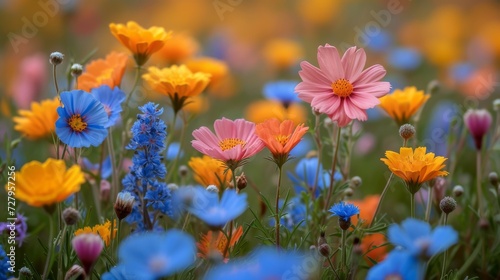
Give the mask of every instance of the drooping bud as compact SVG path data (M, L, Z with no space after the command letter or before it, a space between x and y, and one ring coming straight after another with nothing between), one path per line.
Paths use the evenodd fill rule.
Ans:
M49 58L49 62L53 65L57 65L61 63L62 63L63 59L64 59L64 55L62 53L58 52L54 52L50 54Z
M453 195L456 197L460 197L464 192L464 190L462 186L458 185L456 185L453 189Z
M118 193L116 201L114 205L114 210L116 215L119 220L121 220L128 216L132 211L132 210L135 200L134 196L130 193L126 191Z
M74 279L77 280L81 280L85 279L86 275L84 269L80 266L75 264L67 271L65 275L64 280L70 280Z
M62 217L66 225L70 226L76 224L81 217L80 214L80 212L74 208L70 207L65 209L64 209L62 213Z
M405 124L400 127L399 132L400 136L404 139L407 140L413 137L416 132L416 130L414 126L410 124Z
M446 196L441 200L439 205L441 210L446 214L448 214L455 210L457 203L452 197Z

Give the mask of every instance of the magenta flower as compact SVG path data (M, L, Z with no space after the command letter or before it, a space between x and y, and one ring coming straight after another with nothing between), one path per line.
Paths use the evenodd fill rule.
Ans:
M464 120L465 124L469 130L474 140L477 150L481 150L483 138L487 133L492 122L492 116L487 110L483 109L478 110L470 109L464 114Z
M374 107L380 103L379 98L387 94L390 89L390 82L380 82L379 80L383 78L386 72L382 65L377 64L363 70L366 60L366 55L363 49L356 50L356 47L349 48L341 58L336 48L327 44L324 46L319 46L317 56L319 65L319 69L306 61L300 63L302 69L299 74L303 81L296 86L295 91L298 92L298 97L307 102L318 112L327 114L332 120L337 122L340 127L346 126L351 120L356 119L363 121L367 121L367 115L365 110Z
M264 144L255 133L255 124L243 119L231 120L223 118L215 121L214 124L215 134L210 131L207 127L202 127L193 131L192 135L196 139L192 141L192 146L197 150L204 154L216 159L223 161L227 167L233 170L240 166L244 160L249 158L259 152L264 148Z
M103 241L99 235L92 233L87 233L81 234L73 238L72 242L73 248L81 263L85 271L86 275L90 275L91 270L94 264L97 260L100 254L103 249L104 245Z

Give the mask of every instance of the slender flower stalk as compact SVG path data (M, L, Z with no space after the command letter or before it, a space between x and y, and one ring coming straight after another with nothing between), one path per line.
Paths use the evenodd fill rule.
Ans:
M49 219L49 237L47 247L48 252L47 255L46 259L42 276L42 279L44 280L48 279L49 273L49 268L51 261L52 256L54 249L53 243L54 233L54 223L53 219L52 214L48 213Z
M276 246L279 251L280 247L280 211L279 204L280 192L282 177L282 167L278 167L279 171L279 172L278 182L276 190L275 209L275 218L276 232L275 234Z
M340 144L340 141L341 129L339 126L338 129L336 140L334 144L335 145L334 152L332 167L330 177L330 184L327 197L325 201L325 210L327 209L333 192L334 179L334 175L336 170L337 161L337 157Z
M477 196L479 217L481 218L484 216L483 209L484 211L483 204L483 194L481 181L482 173L482 159L481 150L477 150L476 153L476 178Z
M380 210L381 206L383 200L394 175L394 173L391 173L381 194L379 202L376 209L374 213L372 222L376 220L377 215ZM371 224L370 225L371 227Z
M432 201L433 197L432 199L433 190L431 185L430 184L428 188L428 192L427 205L425 215L425 221L428 222L429 222L431 209Z

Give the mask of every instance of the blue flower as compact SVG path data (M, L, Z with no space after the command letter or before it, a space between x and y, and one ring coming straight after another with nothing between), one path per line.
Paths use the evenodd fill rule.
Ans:
M317 171L319 168L317 183L316 181L317 189L316 187L315 197L319 196L321 190L329 187L330 183L330 175L327 171L323 169L323 165L320 163L318 164L318 157L312 157L308 158L304 158L299 161L295 169L295 176L289 172L287 174L289 178L292 182L294 186L295 192L297 195L303 191L307 191L311 190L314 186L316 179L315 179ZM336 172L334 176L334 181L339 181L343 178L340 173Z
M392 275L395 279L410 280L414 280L423 279L423 274L424 270L423 265L419 263L418 259L411 255L403 251L398 250L394 250L388 254L385 260L372 267L368 272L366 279L369 280L379 280L390 279Z
M27 222L27 218L23 215L19 213L18 213L16 217L18 219L16 219L14 228L15 234L15 239L17 242L19 247L21 247L25 238L26 238L28 229ZM3 222L1 223L0 224L0 234L1 236L3 232L4 233L9 236L11 229L8 222Z
M391 33L386 31L379 30L376 34L372 34L375 36L364 37L366 38L361 37L366 44L366 47L371 50L375 52L380 52L385 51L390 48L393 43L393 39ZM367 36L363 34L362 32L362 35Z
M280 219L280 224L284 226L289 230L293 230L294 227L300 224L300 228L305 226L305 222L307 210L306 205L302 202L300 197L292 197L288 202L285 207L284 211L285 215ZM279 199L279 205L280 209L283 207L284 201L283 199ZM275 219L273 218L269 221L271 226L275 226Z
M422 56L418 50L410 48L396 48L389 52L388 57L388 63L393 67L397 69L406 70L411 70L415 69L420 65L422 60Z
M101 175L100 173L101 178L106 179L110 177L112 173L111 157L109 156L107 157L106 157L102 163L102 166L99 166L99 163L94 164L87 158L82 158L82 165L84 169L95 174L98 172L99 168L101 168Z
M136 271L135 269L131 269L131 267L123 265L119 265L115 267L114 267L108 272L104 273L101 278L103 280L138 280L136 279L145 280L151 280L155 279L151 274L145 271Z
M295 93L295 88L299 82L293 81L289 81L283 80L281 81L270 82L265 85L263 89L264 96L268 99L276 100L282 103L284 107L288 107L292 103L296 103L301 101L296 92Z
M330 208L329 212L333 213L332 217L333 216L338 216L340 220L341 219L345 221L346 221L350 220L351 216L359 214L359 208L356 206L350 203L346 203L345 201L342 201L336 204L335 204Z
M196 259L196 247L194 238L188 234L176 229L173 229L166 232L151 232L132 235L123 241L118 250L119 260L118 268L109 272L105 279L125 279L119 276L124 274L128 277L136 277L133 279L156 279L174 274L187 268L193 264Z
M218 193L210 192L200 186L196 188L193 188L192 197L186 210L203 221L211 227L218 228L222 228L225 224L241 215L247 208L247 193L238 194L235 190L230 189L226 189L222 195L220 202Z
M4 250L2 245L0 245L0 280L6 280L11 277L8 277L9 273L10 274L9 270L10 266L9 262L8 264L9 259L7 256L6 252Z
M173 160L179 155L179 158L182 158L184 154L185 153L181 150L181 146L179 142L172 142L168 147L168 149L166 153L166 159L170 161Z
M107 124L104 126L107 128L115 125L119 121L120 117L120 112L122 112L122 108L121 104L125 101L126 97L125 93L117 87L113 89L106 85L102 85L102 86L95 88L91 90L91 94L99 101L103 104L105 110L109 118Z
M395 245L399 246L413 256L418 257L425 257L429 258L436 254L443 252L458 241L458 233L450 226L438 226L432 232L430 225L423 221L411 218L408 218L402 222L400 226L396 224L391 225L388 230L388 240Z
M155 181L155 184L147 191L145 197L144 195L144 200L147 200L147 206L159 211L164 214L171 215L171 208L170 201L171 195L169 190L164 182L159 183Z
M255 249L249 256L233 260L226 264L222 264L215 267L208 272L203 279L206 280L230 280L235 279L242 280L265 279L308 279L309 274L313 272L317 265L313 260L311 268L311 262L305 263L306 256L297 252L277 251L275 248L265 247ZM302 266L307 265L307 267Z
M102 104L87 92L80 90L73 90L60 93L60 97L63 107L59 107L57 110L59 118L56 122L56 134L62 142L73 148L77 148L94 146L98 146L103 142L107 135L107 131L105 127L108 121L108 116Z

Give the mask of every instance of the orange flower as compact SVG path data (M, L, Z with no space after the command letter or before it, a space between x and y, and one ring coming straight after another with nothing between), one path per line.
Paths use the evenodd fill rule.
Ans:
M224 255L224 263L228 261L229 253L229 249L233 248L243 234L243 230L242 225L232 232L231 240L229 246L226 251L227 244L227 239L226 235L219 231L215 235L214 239L214 232L209 231L201 237L200 242L196 243L199 250L198 257L206 259L214 252ZM224 254L224 251L227 252Z
M92 89L103 85L107 85L112 89L116 86L120 86L122 80L128 59L128 54L117 52L112 52L107 55L105 59L98 59L93 61L86 65L85 73L78 77L78 88L88 92Z
M39 139L50 136L55 130L55 123L59 117L57 113L57 109L60 105L59 99L57 98L40 101L40 103L36 102L31 102L31 110L19 110L19 116L13 117L13 120L15 124L14 129L22 133L27 138L31 140Z
M447 158L441 156L435 157L435 153L426 153L426 147L417 147L414 152L412 148L405 147L401 147L399 153L387 150L385 154L387 158L380 158L389 168L394 174L404 180L411 194L415 194L420 188L422 183L433 179L439 176L444 176L448 175L448 172L441 170L445 167L444 162Z
M87 226L81 229L76 230L74 233L75 236L86 233L92 233L97 234L101 237L104 242L106 246L109 246L111 238L111 223L108 219L106 222L102 224L98 224L92 227L92 228ZM114 222L113 238L116 237L117 230L116 221L115 219Z
M227 76L228 72L228 67L224 61L223 61L208 57L202 57L200 58L192 59L186 62L186 66L193 72L202 72L211 74L210 81L210 85L212 86L216 85L223 79Z
M380 200L380 195L371 195L366 197L362 200L357 200L347 201L350 203L358 207L360 211L359 217L360 217L362 221L364 226L370 225L374 217L373 216ZM357 225L358 221L358 219L357 215L351 217L351 221L353 225Z
M194 179L199 183L205 187L211 185L215 185L220 189L227 184L232 176L230 169L225 172L226 168L225 165L220 161L210 157L206 155L202 157L192 157L188 164L194 172Z
M170 38L172 33L171 31L167 32L163 28L154 26L147 29L145 29L135 22L130 20L126 25L111 23L109 26L110 30L115 37L119 40L121 44L128 48L133 54L136 62L138 66L142 66L149 58L152 54L160 50L164 45L166 40Z
M172 38L166 41L162 49L158 52L158 56L165 61L171 64L177 64L182 62L188 59L196 53L199 48L197 41L192 37L188 35L181 33L176 33Z
M293 41L284 39L276 39L267 43L263 51L265 59L269 62L268 63L278 69L286 69L291 67L298 62L301 57L303 52L301 46L297 43Z
M280 167L287 161L290 152L301 140L304 134L307 132L308 128L301 124L297 126L290 120L285 120L281 122L277 119L270 119L262 123L256 125L255 132L260 139L261 139L272 154L276 164Z
M372 267L373 263L371 260L378 262L382 261L385 257L387 253L387 246L378 247L386 243L386 239L384 235L379 233L364 235L361 244L361 246L365 259Z
M245 119L255 123L260 123L265 121L269 119L275 118L281 121L288 119L293 121L296 124L304 123L307 119L307 113L302 105L293 103L286 109L280 102L271 100L260 100L250 104L247 108L246 113Z
M416 87L407 87L402 90L397 89L391 94L384 96L380 98L380 107L392 118L396 121L399 126L400 126L409 122L411 117L421 108L430 97L430 95L426 94L422 91L417 91Z

